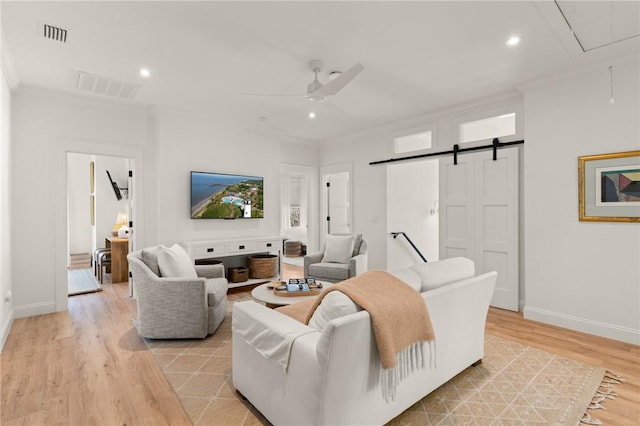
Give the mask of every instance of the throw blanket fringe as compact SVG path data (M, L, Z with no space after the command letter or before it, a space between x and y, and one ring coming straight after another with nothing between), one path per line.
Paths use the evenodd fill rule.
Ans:
M429 361L429 369L436 369L435 356L436 352L435 347L435 340L427 342L417 342L411 345L396 355L396 365L388 369L382 369L380 364L373 370L373 374L379 378L378 381L381 387L383 399L387 402L395 400L397 387L401 382L415 372L427 368L427 357Z

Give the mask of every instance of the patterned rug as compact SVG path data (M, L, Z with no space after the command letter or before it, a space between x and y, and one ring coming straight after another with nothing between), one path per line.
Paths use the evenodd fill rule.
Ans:
M100 284L97 281L91 269L68 269L68 295L71 296L102 291Z
M605 370L498 337L486 335L485 356L480 366L469 368L415 404L388 424L393 425L577 425L591 402L605 374ZM203 340L189 340L169 341L147 340L147 344L189 416L195 425L245 425L270 424L267 420L248 403L239 399L234 391L231 379L231 303L227 317L217 332ZM230 301L246 299L246 295L229 295Z

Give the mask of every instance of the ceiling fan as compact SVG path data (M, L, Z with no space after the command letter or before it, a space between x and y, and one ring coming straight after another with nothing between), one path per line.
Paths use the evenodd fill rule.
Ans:
M249 95L260 96L279 96L304 97L315 102L323 102L327 97L335 95L354 79L364 68L361 63L357 63L344 72L334 72L330 73L330 77L335 76L326 83L321 83L318 79L318 75L322 70L323 64L321 60L311 60L308 65L310 70L314 73L314 80L307 85L307 90L306 94L267 94L249 93Z

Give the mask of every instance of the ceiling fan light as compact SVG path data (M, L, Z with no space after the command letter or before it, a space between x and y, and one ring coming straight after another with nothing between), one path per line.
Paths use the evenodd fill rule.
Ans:
M514 46L518 45L521 41L522 40L520 36L515 35L510 37L509 37L505 43L508 46Z
M323 96L310 94L306 97L311 101L316 102L323 102L325 101L325 97Z

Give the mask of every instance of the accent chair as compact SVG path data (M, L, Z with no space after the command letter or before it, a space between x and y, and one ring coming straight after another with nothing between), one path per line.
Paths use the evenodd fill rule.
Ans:
M134 291L137 301L137 314L136 327L141 337L154 339L203 338L216 331L226 316L228 283L224 276L224 268L223 264L211 265L193 265L184 250L178 254L182 256L182 273L174 268L172 273L170 268L162 267L161 251L167 251L167 247L157 246L129 253L127 257L134 284ZM179 247L175 244L172 248Z
M367 247L367 243L361 234L328 234L326 238L323 250L315 253L311 253L304 256L304 276L322 281L337 282L345 280L367 271L368 266Z

